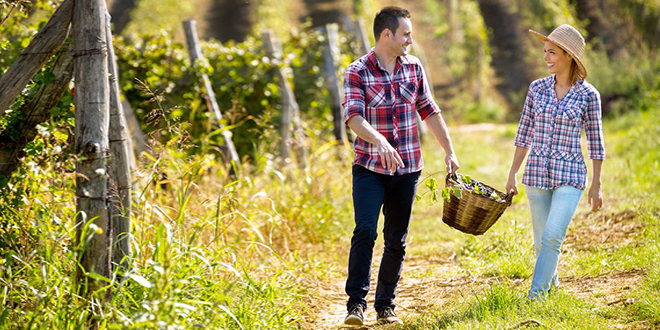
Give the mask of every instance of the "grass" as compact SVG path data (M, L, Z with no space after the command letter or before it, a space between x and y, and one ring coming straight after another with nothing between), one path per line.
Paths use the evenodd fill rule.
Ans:
M207 328L242 329L281 329L310 328L314 321L318 286L343 281L353 219L350 192L350 150L341 146L314 140L309 168L304 170L290 164L282 166L267 151L257 156L254 163L243 166L237 181L228 180L224 166L212 154L189 157L170 147L160 147L154 157L142 160L134 209L131 267L125 272L116 271L107 281L115 295L106 305L93 305L75 293L79 291L73 277L81 249L75 242L72 165L50 154L43 159L28 159L20 174L23 179L12 183L2 204L0 247L0 329L81 329L94 320L102 329L184 329ZM442 223L440 203L430 201L421 183L422 200L416 206L408 240L407 262L401 288L413 300L401 300L406 329L507 329L533 319L553 329L653 328L660 324L659 310L660 270L659 154L660 110L628 114L605 122L608 158L603 177L604 210L591 214L583 198L568 234L574 244L563 248L559 270L563 285L543 303L531 303L524 299L533 269L533 248L524 188L499 222L483 236L475 237L455 231ZM498 125L486 130L451 130L463 172L496 187L503 187L513 151L514 125ZM429 140L424 145L426 166L422 179L443 169L443 152ZM420 313L410 308L420 300L425 302ZM441 182L444 173L432 175ZM383 247L380 238L376 251Z

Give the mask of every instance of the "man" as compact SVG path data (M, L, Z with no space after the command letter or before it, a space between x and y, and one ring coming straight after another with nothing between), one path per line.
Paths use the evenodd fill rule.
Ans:
M383 233L385 246L379 271L375 307L379 323L402 323L394 313L394 301L396 288L401 272L405 251L405 243L418 181L423 165L418 134L415 110L419 113L445 152L445 162L448 173L456 171L459 167L447 129L438 107L432 98L422 67L418 59L407 54L407 47L413 43L410 13L401 7L389 6L378 12L374 20L374 30L376 45L369 53L351 64L347 69L344 84L344 97L345 121L357 135L354 145L353 178L353 199L356 225L352 236L346 289L349 299L347 304L348 314L343 322L348 325L363 325L363 315L367 304L365 298L369 290L373 246L377 235L377 224L381 206L385 217Z

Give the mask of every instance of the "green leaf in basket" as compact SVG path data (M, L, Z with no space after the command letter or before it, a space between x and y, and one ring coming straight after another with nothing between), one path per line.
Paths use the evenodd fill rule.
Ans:
M430 178L426 181L426 185L430 190L434 190L438 188L437 182L434 178Z
M462 191L460 187L454 186L453 188L453 192L455 196L459 199L463 198L462 197Z
M442 189L442 197L445 201L449 202L450 200L450 192L449 188L446 188Z
M471 184L472 182L471 176L469 175L463 175L462 177L462 181L466 184Z

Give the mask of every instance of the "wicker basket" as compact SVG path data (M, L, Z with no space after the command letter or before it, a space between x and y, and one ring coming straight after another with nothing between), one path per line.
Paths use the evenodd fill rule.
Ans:
M443 211L443 221L450 226L463 232L475 235L480 235L487 231L500 217L506 208L510 206L512 201L512 196L505 194L494 188L481 182L481 184L491 189L502 198L505 202L499 202L478 194L471 192L462 187L462 198L458 198L451 193L449 202L445 200ZM449 175L446 176L446 187L450 188L458 183Z

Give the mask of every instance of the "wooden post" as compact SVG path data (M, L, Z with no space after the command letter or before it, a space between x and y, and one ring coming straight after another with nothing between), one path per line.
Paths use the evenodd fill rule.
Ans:
M109 120L109 91L107 57L107 45L105 33L105 7L104 0L76 0L73 17L74 73L76 90L75 97L75 145L77 158L76 171L77 219L77 241L84 246L80 260L81 268L78 273L81 295L86 297L106 284L87 274L92 272L110 279L111 236L107 198L107 185L106 164L109 148L108 136ZM84 232L85 224L92 221L89 229Z
M463 37L461 29L461 23L459 19L460 10L459 5L459 0L448 0L448 6L447 4L448 14L449 36L450 42L463 42Z
M136 159L139 159L140 155L144 152L149 152L150 150L149 146L148 146L144 137L145 135L141 129L139 122L132 108L130 103L123 94L120 89L120 96L123 98L121 102L123 112L127 123L129 134L131 135L131 139L129 139L130 144Z
M361 56L367 54L371 49L371 44L367 35L366 32L362 19L358 19L354 22L355 26L356 37L361 47L362 54L358 55Z
M204 59L199 42L196 26L196 22L194 19L190 19L183 22L190 59L193 66L197 59ZM202 73L202 77L207 100L207 101L210 106L210 111L212 111L220 128L222 128L222 116L209 77L204 73ZM230 173L235 174L233 168L240 165L240 159L233 143L231 131L227 130L223 130L222 135L223 136L228 155L227 159L230 167Z
M300 127L299 108L292 89L281 67L277 68L275 72L282 95L281 133L280 156L286 162L290 158L289 145L293 144L297 144L298 158L306 168L308 162L307 149L304 140L304 135ZM273 61L282 61L282 52L281 45L271 30L262 31L262 39L269 58ZM293 126L294 128L294 138L291 137L291 132Z
M346 140L346 130L343 118L343 108L342 110L343 92L337 74L337 66L340 60L340 54L338 36L338 28L337 24L328 24L323 28L319 29L325 32L327 39L325 50L323 54L324 62L324 68L326 84L331 98L331 103L334 125L334 134L336 139L342 143Z
M12 173L19 165L20 159L24 154L24 147L36 137L37 131L36 126L44 122L48 121L51 116L49 110L55 107L68 87L73 75L73 45L70 43L62 46L61 51L56 61L52 71L53 78L52 81L41 86L34 96L22 105L18 111L22 114L22 118L18 121L18 132L21 132L17 140L13 135L13 130L4 130L0 135L0 176L10 177Z
M118 77L111 28L111 16L106 13L106 39L108 50L108 56L107 61L109 76L110 101L109 105L110 119L109 141L111 156L108 161L108 171L111 187L113 191L110 197L110 219L112 226L112 238L113 242L112 257L112 263L114 267L121 267L125 270L129 269L130 243L130 213L132 204L131 191L131 168L129 161L132 151L128 147L129 140L126 122L120 100Z
M424 71L425 77L428 83L430 92L435 101L435 96L432 77L425 55L422 48L417 44L413 42L412 47L413 53L417 56L421 63ZM424 137L426 134L427 128L425 123L421 120L421 116L416 111L416 119L420 141L423 142Z
M480 36L477 41L478 42L477 47L477 54L476 58L477 62L476 76L475 91L476 98L480 104L483 100L483 95L482 78L484 67L484 48L483 41Z
M35 35L28 46L12 64L8 70L0 78L0 116L2 116L14 100L43 65L61 46L67 37L72 18L74 1L72 0L65 0L42 29Z

